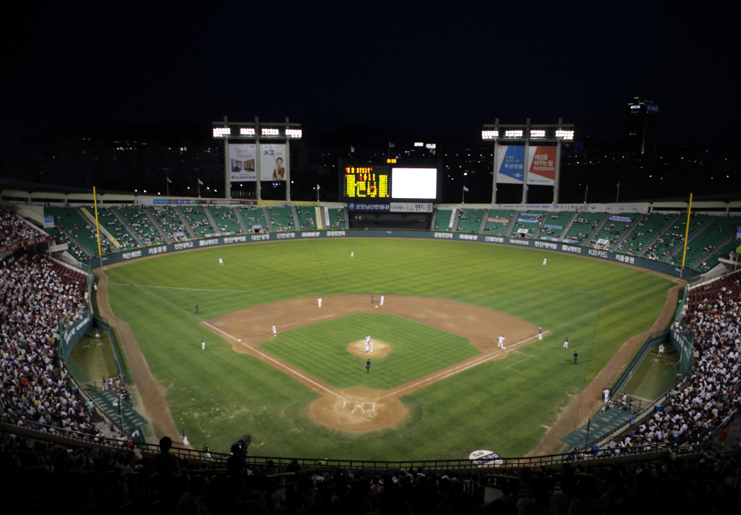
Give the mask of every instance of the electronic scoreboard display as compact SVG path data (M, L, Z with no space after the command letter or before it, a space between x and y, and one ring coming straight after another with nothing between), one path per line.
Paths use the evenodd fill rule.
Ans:
M343 200L348 201L383 202L424 200L438 203L441 191L440 184L440 174L438 168L426 168L371 166L344 166L341 176L341 196Z

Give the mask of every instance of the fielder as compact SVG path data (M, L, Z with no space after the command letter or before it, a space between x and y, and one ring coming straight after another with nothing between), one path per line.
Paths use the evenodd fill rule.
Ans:
M566 338L564 344L563 343L563 348L568 348L569 340L570 339Z
M384 304L384 300L385 298L382 294L380 301L380 305L383 306Z
M547 262L547 258L544 258L542 265L545 266L546 266Z
M351 252L351 258L355 257L354 256L354 252Z
M277 335L276 327L274 324L272 327L274 337L278 336Z
M543 328L539 328L538 340L541 341L542 341Z
M664 350L664 346L663 343L659 345L658 350L658 357L660 358L663 354Z
M219 258L219 264L222 265L223 265L223 259L221 258Z
M202 338L202 350L205 350L205 340L206 339Z
M500 335L498 338L498 347L504 349L506 349L506 347L504 347L503 342L505 339L503 335Z
M373 349L373 345L372 340L369 339L369 354L371 354Z
M320 298L322 297L318 298L318 307L321 308L322 306L322 298Z

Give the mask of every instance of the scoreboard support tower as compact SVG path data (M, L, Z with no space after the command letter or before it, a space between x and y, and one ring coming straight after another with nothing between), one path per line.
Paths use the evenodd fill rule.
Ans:
M562 142L573 140L574 134L573 124L563 124L561 117L556 124L531 124L528 117L525 124L500 124L497 117L494 124L484 124L482 131L482 140L494 140L493 157L493 173L492 204L497 204L497 183L523 184L522 205L527 203L529 186L542 185L553 187L553 204L557 204L559 200L560 174ZM522 152L507 153L501 157L502 147L507 151L510 142L515 147L524 147ZM513 169L514 173L500 174L501 168ZM541 156L536 152L541 149L545 153ZM530 179L531 173L538 178ZM555 147L555 157L551 150ZM533 145L537 149L531 152Z
M291 201L291 185L290 140L302 138L301 124L291 122L287 116L284 123L260 123L259 117L255 117L254 122L229 122L226 115L222 121L212 123L213 139L224 139L224 145L225 199L231 199L231 174L232 170L230 152L230 141L253 141L255 146L254 167L256 176L255 181L255 200L261 200L261 169L262 145L268 145L274 143L285 143L285 153L283 162L285 175L283 180L286 184L286 201ZM233 182L246 182L241 180Z

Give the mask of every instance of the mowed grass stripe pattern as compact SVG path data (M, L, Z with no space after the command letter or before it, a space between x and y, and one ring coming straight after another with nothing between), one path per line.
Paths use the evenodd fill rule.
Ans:
M419 378L479 354L478 350L464 338L393 315L361 313L281 333L278 337L263 344L261 348L318 379L338 389L362 387L384 390ZM351 342L364 340L367 333L374 340L383 341L391 346L391 352L383 357L351 355L346 349ZM369 374L365 370L366 359L371 359L371 370Z
M173 418L188 431L192 443L207 440L212 449L227 451L234 438L249 430L253 435L252 453L266 455L398 459L463 457L476 448L488 448L501 454L521 455L533 448L573 393L585 387L629 337L647 330L658 316L672 282L650 274L597 261L524 249L446 241L363 239L275 242L172 254L108 270L112 306L117 315L130 324L155 377L165 386ZM534 357L517 364L524 356L515 352L502 361L481 365L401 398L410 408L410 419L394 431L357 435L332 432L311 422L307 406L317 395L299 382L252 357L233 353L229 343L199 325L200 321L265 302L335 293L400 294L442 297L509 313L553 332L541 342L530 343L520 351ZM573 349L580 353L579 366L572 365ZM560 347L567 335L572 340L568 351ZM270 340L270 327L255 328ZM202 336L207 340L207 352L199 350ZM216 409L225 415L211 419ZM196 303L201 307L198 315L193 311ZM548 266L540 264L547 254Z

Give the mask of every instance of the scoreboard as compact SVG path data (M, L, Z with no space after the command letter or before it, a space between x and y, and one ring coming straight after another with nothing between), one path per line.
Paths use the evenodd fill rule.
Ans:
M344 183L343 194L346 198L355 200L359 199L370 200L391 200L390 181L390 175L387 167L357 167L349 166L344 168Z
M424 200L439 203L441 194L440 180L441 174L438 167L425 168L374 166L365 164L361 166L344 165L340 177L340 192L342 200L351 201L379 202Z

